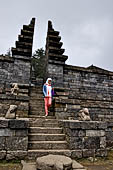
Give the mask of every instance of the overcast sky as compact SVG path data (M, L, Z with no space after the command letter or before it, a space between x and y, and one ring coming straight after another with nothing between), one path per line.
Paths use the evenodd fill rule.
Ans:
M32 17L36 17L35 33L34 38L33 51L41 47L45 48L45 43L47 31L47 27L48 19L52 21L54 29L60 32L61 39L63 43L63 47L65 50L65 55L68 55L69 58L66 63L73 65L87 67L92 64L99 67L109 70L113 71L113 0L0 0L0 54L5 54L10 47L15 47L15 42L18 38L20 31L24 24L29 24Z

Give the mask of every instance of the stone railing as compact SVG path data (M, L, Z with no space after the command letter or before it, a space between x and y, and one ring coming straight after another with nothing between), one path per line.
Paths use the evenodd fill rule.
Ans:
M0 118L0 159L4 159L8 160L15 159L22 159L26 157L27 156L28 144L28 134L29 120L25 118L23 119L8 119Z
M11 87L0 88L0 117L5 117L6 114L10 106L11 105L15 105L17 106L16 117L28 117L29 107L29 84L18 84L19 90L18 95L15 95L11 93Z
M73 158L78 157L78 158L87 157L93 157L98 156L100 157L107 156L106 143L106 134L105 132L107 128L107 124L106 122L92 121L85 121L67 120L61 120L63 121L59 121L60 126L62 127L66 135L66 139L68 143L70 151L71 149L72 151L72 156Z

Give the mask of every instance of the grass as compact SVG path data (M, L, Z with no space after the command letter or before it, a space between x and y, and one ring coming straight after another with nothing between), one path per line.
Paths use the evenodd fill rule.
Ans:
M9 165L14 164L20 164L21 162L21 160L0 160L0 165L6 165L11 164Z

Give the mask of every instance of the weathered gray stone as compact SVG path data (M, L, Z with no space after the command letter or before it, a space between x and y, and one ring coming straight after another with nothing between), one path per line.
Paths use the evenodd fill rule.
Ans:
M15 131L8 128L1 128L0 131L0 137L3 136L14 136L15 135Z
M97 149L95 153L95 156L99 157L97 156L102 157L106 157L107 155L107 149Z
M96 124L96 122L94 121L85 121L81 123L81 128L83 129L87 129L85 130L90 129L97 129Z
M94 157L95 155L95 149L83 149L83 157Z
M84 139L84 149L99 149L100 147L100 138L98 137L87 137L85 138Z
M97 129L106 129L107 127L107 122L103 121L105 122L100 121L102 122L97 121L99 122L96 122Z
M15 136L19 137L23 137L28 136L28 130L26 129L17 130L19 129L15 130Z
M68 141L67 139L68 143L69 149L73 150L78 149L83 149L84 148L83 137L70 137L69 139L68 137Z
M109 131L107 129L106 134L106 139L107 147L112 147L113 145L113 132L110 128Z
M46 156L45 156L37 158L36 163L36 165L37 169L44 170L54 170L52 169L56 170L71 169L72 169L72 161L69 157L58 155L48 155Z
M4 118L0 118L0 128L4 128L9 126L8 125L9 120L7 120Z
M82 137L86 136L86 131L85 130L73 129L65 128L64 130L66 134L66 135L70 136L74 136L72 137L77 136L81 136L79 137L84 136Z
M72 167L74 170L77 169L83 169L84 167L76 161L74 159L72 162Z
M4 150L0 151L0 159L5 159L6 155L6 151L5 150L3 151Z
M10 106L5 116L6 119L15 119L16 117L16 115L17 105L10 105Z
M6 141L5 146L8 151L14 151L18 150L27 151L28 147L28 137L6 137Z
M104 148L102 149L106 148L106 137L100 137L100 147L101 149Z
M0 150L5 150L5 137L2 137L1 135L0 140Z
M26 158L27 154L27 151L19 150L18 149L15 151L7 151L6 160L12 160L16 159L17 161L17 159L21 160Z
M105 131L103 130L86 130L86 136L100 136L98 137L102 136L105 136Z
M29 121L30 120L26 119L22 118L24 119L10 120L9 123L9 127L12 129L24 129L29 127Z
M71 158L73 159L78 158L82 158L82 150L72 150L71 153Z

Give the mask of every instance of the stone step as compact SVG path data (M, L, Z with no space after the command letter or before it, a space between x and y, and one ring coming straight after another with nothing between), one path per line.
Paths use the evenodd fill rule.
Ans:
M32 160L36 160L37 156L38 157L44 156L49 154L58 155L64 155L70 157L71 157L71 151L67 149L60 150L62 149L58 150L50 150L46 149L48 150L28 150L28 154L27 159Z
M43 95L39 95L35 96L30 96L30 100L36 99L43 100L44 100L44 99Z
M41 117L39 118L29 118L30 124L31 126L31 124L38 125L40 122L41 124L48 123L57 123L58 125L58 120L56 119L51 119L47 117Z
M39 126L48 127L58 127L59 125L57 120L53 119L37 119L35 120L30 120L29 125L32 127L41 127Z
M44 104L44 99L30 99L30 104L36 105L37 103L40 104Z
M30 127L29 129L29 133L39 133L52 134L61 134L62 132L62 128L54 128L46 127L48 128L42 127Z
M30 97L35 98L39 97L43 97L43 93L39 92L41 93L37 92L39 93L35 92L33 93L32 94L31 92Z
M65 139L65 135L63 134L38 134L34 133L30 134L29 132L29 136L27 137L29 137L29 141L64 141Z
M29 115L31 115L31 117L37 117L37 116L45 116L45 111L44 110L43 111L42 110L41 111L39 110L38 112L37 111L30 111L30 114ZM54 116L54 113L53 112L50 112L47 117L49 116ZM33 115L33 116L32 116ZM29 117L30 117L30 116Z
M37 105L37 107L32 107L34 106L30 105L31 113L35 111L36 112L42 111L43 112L44 111L44 107L42 107Z
M35 94L33 93L39 94L43 94L43 89L42 88L40 89L32 89L30 90L30 94Z
M33 107L37 108L40 107L44 107L44 102L42 102L38 103L40 102L34 103L31 102L30 105L33 109Z
M36 119L37 118L38 119L42 119L42 118L47 120L50 119L55 119L55 116L50 116L49 114L46 118L45 115L46 114L39 116L41 115L32 115L34 114L31 115L30 113L29 118Z
M46 149L44 150L48 149L46 150L51 149L67 149L67 142L65 141L29 141L28 144L28 148L31 149Z
M43 87L42 86L40 87L34 87L29 90L32 92L40 92L41 91L42 92L43 91Z
M32 110L30 111L30 115L35 115L40 116L38 115L43 116L45 115L45 111L44 110L40 110L36 111Z
M31 127L59 127L58 123L45 123L47 122L43 123L40 122L39 124L31 123L30 124Z

